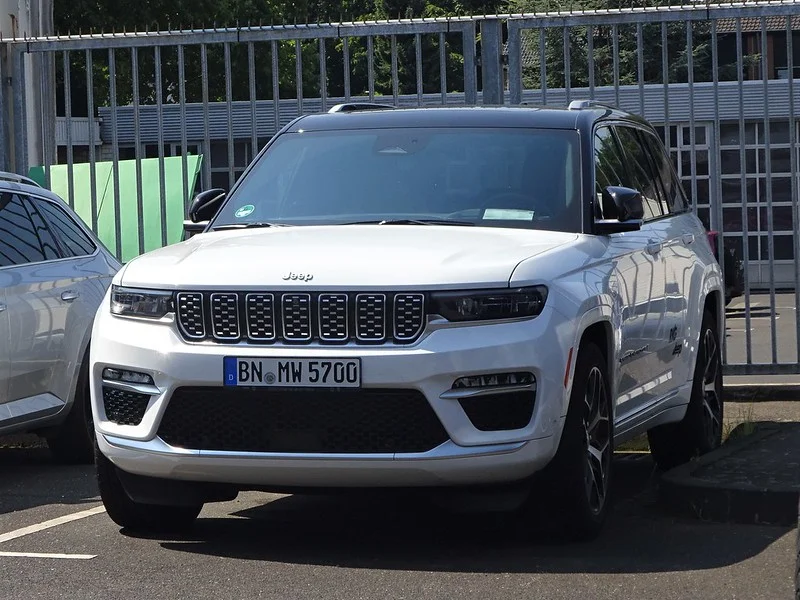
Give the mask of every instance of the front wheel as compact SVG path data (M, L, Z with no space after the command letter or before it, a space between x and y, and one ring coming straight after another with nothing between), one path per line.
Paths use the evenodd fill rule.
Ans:
M709 310L705 310L701 326L697 357L690 400L683 421L658 426L647 432L652 456L659 468L667 470L689 461L693 458L707 453L721 446L724 409L722 390L723 385L721 355L718 330L715 317Z
M202 508L202 504L191 506L170 506L139 503L131 499L121 483L116 466L95 447L95 458L98 484L102 501L110 518L118 525L131 531L146 533L167 533L183 531L189 529L195 521Z
M607 517L611 500L611 475L613 451L613 416L607 362L603 353L595 343L583 344L578 354L570 402L558 450L555 456L537 479L537 485L531 492L533 501L542 500L555 518L560 519L559 530L568 540L591 540L600 533Z

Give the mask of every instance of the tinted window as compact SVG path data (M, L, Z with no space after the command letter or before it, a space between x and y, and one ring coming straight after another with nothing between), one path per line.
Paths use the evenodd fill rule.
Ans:
M642 194L645 221L662 216L661 193L658 183L652 172L648 156L640 141L636 130L630 127L616 126L615 129L624 154L630 183L627 187L635 189Z
M642 139L649 150L664 191L664 195L668 212L673 213L682 212L686 211L688 206L681 186L677 178L670 162L666 154L663 144L652 134L642 131L640 134Z
M41 219L33 213L31 206L19 196L2 192L0 196L0 267L25 264L53 259L59 257L52 237Z
M617 218L615 207L603 207L602 198L602 191L609 186L624 186L629 187L621 152L610 127L601 127L596 130L594 143L596 195L595 210L595 218ZM608 212L614 214L602 214L604 208Z
M65 211L51 202L41 200L37 200L37 208L43 213L59 239L68 256L83 256L91 254L95 251L95 245L92 241Z
M292 133L280 136L230 196L213 225L264 221L300 225L345 223L365 220L430 218L468 221L477 225L572 231L581 231L579 139L576 131L537 129L421 128Z

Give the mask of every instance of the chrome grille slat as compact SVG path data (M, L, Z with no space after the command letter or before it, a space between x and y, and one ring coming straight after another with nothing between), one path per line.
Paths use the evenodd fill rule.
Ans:
M345 294L320 294L318 298L318 322L320 339L324 341L345 341L349 338L348 317L348 296Z
M217 339L222 340L237 340L240 336L238 298L238 294L234 293L215 293L210 295L211 303L211 319L213 336Z
M180 332L187 341L209 341L219 343L309 343L334 344L338 343L377 344L393 343L407 345L417 340L425 327L425 295L421 293L380 293L316 292L312 293L290 292L281 293L265 292L210 292L181 292L176 294L177 320Z
M310 294L304 293L284 293L281 300L282 312L283 338L289 341L308 341L312 339L311 328L311 298Z

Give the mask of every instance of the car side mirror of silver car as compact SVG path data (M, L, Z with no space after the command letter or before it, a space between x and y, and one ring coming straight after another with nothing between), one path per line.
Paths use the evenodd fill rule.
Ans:
M602 192L602 204L604 219L594 221L594 232L600 235L639 230L642 225L644 214L643 200L640 191L620 186L608 186Z

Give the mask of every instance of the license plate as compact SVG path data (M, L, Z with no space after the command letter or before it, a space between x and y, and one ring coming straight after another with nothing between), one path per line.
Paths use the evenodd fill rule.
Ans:
M224 386L291 387L356 388L361 386L360 359L260 359L236 357L224 357Z

